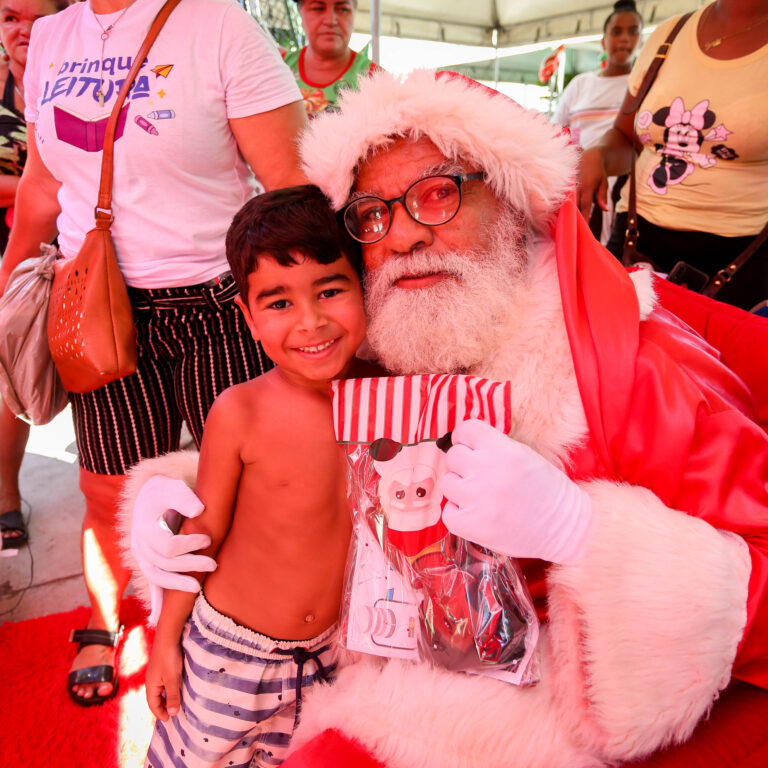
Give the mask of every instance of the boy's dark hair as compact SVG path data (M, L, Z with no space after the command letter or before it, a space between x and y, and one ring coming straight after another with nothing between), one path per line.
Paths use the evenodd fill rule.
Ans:
M623 12L632 12L637 15L642 26L643 20L636 6L635 0L616 0L613 6L613 10L604 22L604 32L606 32L609 24L614 15Z
M299 263L290 252L296 252L313 261L323 264L333 263L340 257L346 257L357 273L361 274L361 254L359 245L348 233L331 208L330 203L317 186L303 185L266 192L251 199L236 214L226 235L226 256L243 301L247 299L248 275L256 269L260 256L271 255L282 267Z

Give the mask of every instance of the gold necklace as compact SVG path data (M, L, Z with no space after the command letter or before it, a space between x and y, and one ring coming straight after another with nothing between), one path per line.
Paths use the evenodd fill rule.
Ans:
M103 66L106 40L109 38L111 30L114 28L126 12L130 6L126 6L117 18L110 25L105 28L97 16L94 12L94 17L102 30L101 39L102 41L101 56L99 65L100 79L99 89L97 95L100 106L103 107L105 102L103 90Z
M704 43L702 47L704 52L712 48L718 46L728 39L737 35L747 32L768 21L768 15L765 15L756 22L751 25L715 39L707 43Z

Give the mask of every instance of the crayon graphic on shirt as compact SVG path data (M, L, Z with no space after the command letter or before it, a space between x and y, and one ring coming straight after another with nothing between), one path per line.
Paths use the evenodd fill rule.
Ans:
M173 119L176 115L174 110L170 109L163 109L150 112L147 116L150 119L156 120L169 119Z
M151 135L159 135L157 129L147 120L143 116L138 115L135 119L135 123L144 130Z

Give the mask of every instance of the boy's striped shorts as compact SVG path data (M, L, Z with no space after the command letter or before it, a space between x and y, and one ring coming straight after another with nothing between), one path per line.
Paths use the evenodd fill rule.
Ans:
M318 680L329 681L335 672L340 653L335 625L313 640L287 641L274 640L242 626L215 610L200 593L183 633L182 644L184 660L180 713L166 722L156 721L144 768L236 768L278 766L286 756L297 718L297 689L306 689Z

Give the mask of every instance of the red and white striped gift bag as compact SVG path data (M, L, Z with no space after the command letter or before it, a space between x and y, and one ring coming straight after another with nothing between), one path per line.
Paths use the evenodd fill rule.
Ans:
M432 374L428 375L336 381L332 383L334 425L338 441L347 447L355 521L342 618L342 637L349 648L379 655L428 660L450 668L487 674L516 683L534 681L535 675L531 661L538 634L538 622L517 563L449 535L440 518L445 501L440 488L451 431L461 422L476 417L507 433L512 423L510 384L474 377Z
M473 418L483 420L507 434L511 428L512 418L509 382L499 382L476 377L436 374L382 378L356 379L332 382L334 422L338 443L371 443L378 438L386 437L405 444L414 444L424 440L437 439L454 428L458 423Z

